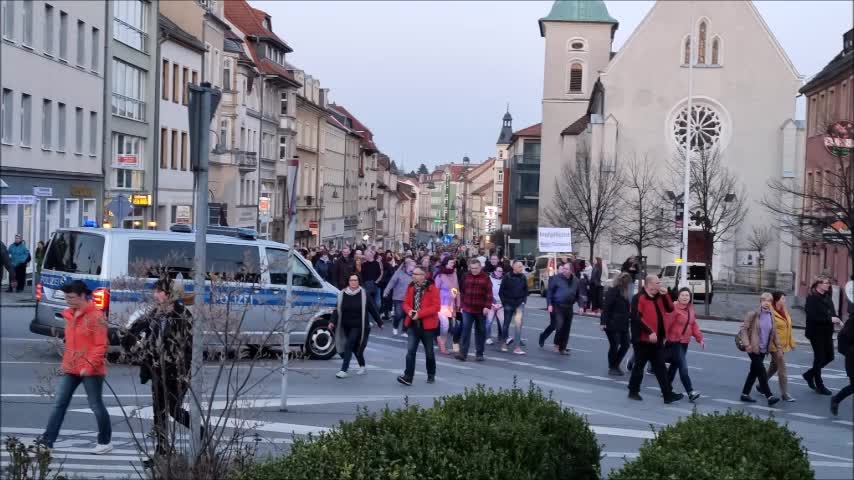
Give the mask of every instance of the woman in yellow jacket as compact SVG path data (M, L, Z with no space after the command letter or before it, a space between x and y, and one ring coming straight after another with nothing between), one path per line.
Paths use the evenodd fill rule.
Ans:
M793 334L793 330L791 317L785 303L785 295L782 291L777 291L772 294L773 302L773 318L778 341L780 348L770 347L771 354L772 358L767 373L769 380L776 372L779 377L779 385L783 400L787 402L793 402L796 400L788 394L787 383L787 372L784 357L785 353L795 349L796 345Z

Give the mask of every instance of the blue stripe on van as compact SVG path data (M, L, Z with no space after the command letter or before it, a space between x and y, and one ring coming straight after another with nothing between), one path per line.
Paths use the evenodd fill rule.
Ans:
M283 289L277 288L262 288L252 287L236 288L225 293L215 293L214 304L244 304L273 306L285 304L285 295ZM334 307L337 303L337 296L334 292L294 289L294 306L303 307L310 307L319 306ZM41 277L41 282L45 288L57 289L72 280L79 279L84 281L89 289L110 288L110 281L84 278L75 278L70 275L43 273ZM116 290L110 290L111 302L124 303L142 302L151 298L149 296L156 280L149 279L144 282L144 291ZM211 288L206 286L205 295L207 302L211 303ZM192 283L184 286L185 293L192 293L194 289Z

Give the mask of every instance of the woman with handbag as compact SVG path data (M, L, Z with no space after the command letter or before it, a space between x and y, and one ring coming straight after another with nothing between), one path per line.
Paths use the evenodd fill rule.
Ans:
M786 307L784 293L780 291L775 291L772 296L774 302L773 307L774 324L775 326L779 348L772 347L770 351L771 355L771 362L767 371L767 375L769 380L776 374L778 374L779 384L782 400L788 402L793 402L796 400L788 394L787 371L784 358L784 354L795 349L796 343L793 334L792 322L791 317Z
M677 301L674 306L673 319L667 330L667 355L671 361L668 370L668 378L671 386L678 370L682 384L685 389L690 401L694 401L700 397L700 393L693 388L688 369L687 358L688 347L692 337L705 349L703 336L698 324L694 310L692 292L684 286L678 293Z
M737 343L747 352L750 359L749 372L744 385L740 400L749 403L757 403L749 394L755 382L759 380L759 390L766 398L769 406L776 404L780 399L773 395L768 384L767 372L764 366L764 359L771 348L780 349L774 325L772 310L773 298L771 293L765 292L760 296L760 308L747 314L739 332Z

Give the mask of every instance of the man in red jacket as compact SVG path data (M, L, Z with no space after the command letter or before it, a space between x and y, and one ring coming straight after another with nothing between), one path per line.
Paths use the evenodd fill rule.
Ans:
M666 289L661 287L659 279L656 275L648 275L645 281L643 290L634 296L630 310L632 337L635 359L628 387L630 399L641 401L639 393L644 372L647 362L651 363L661 391L667 404L683 399L683 394L674 394L667 378L667 374L664 362L664 344L666 340L666 333L670 317L667 313L673 312L673 304Z
M482 271L482 265L478 259L471 259L469 263L469 272L464 275L461 285L461 308L463 319L462 334L460 351L455 357L461 361L466 361L470 344L471 334L471 328L474 323L475 329L475 339L476 361L484 361L484 355L486 331L485 326L485 318L494 301L492 283L488 275Z
M424 345L426 358L427 378L427 383L435 383L436 363L433 347L435 338L439 329L438 315L441 305L439 290L431 281L426 279L425 270L417 266L412 273L412 284L408 287L403 302L403 308L406 315L404 326L408 335L408 340L405 371L403 375L397 377L397 381L404 385L411 386L413 380L415 367L415 359L419 343Z

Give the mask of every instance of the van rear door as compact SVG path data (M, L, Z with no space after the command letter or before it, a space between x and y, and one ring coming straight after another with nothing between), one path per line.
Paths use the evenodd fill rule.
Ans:
M85 232L69 230L61 230L55 232L48 246L43 263L42 272L40 277L41 297L39 301L64 307L64 295L59 288L70 280L83 280L91 290L107 286L107 264L104 260L106 239L103 235L97 232Z

